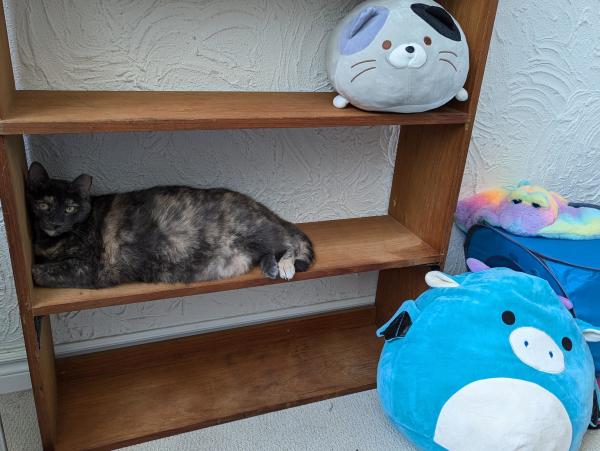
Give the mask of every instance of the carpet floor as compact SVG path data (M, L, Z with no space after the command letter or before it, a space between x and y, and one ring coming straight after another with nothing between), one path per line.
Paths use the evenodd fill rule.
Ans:
M128 451L389 451L410 451L414 450L390 424L380 411L376 391L360 393L284 410L137 445L122 449ZM0 396L0 409L9 451L37 451L41 449L35 419L35 413L31 391ZM586 436L582 451L600 451L600 431L590 431Z

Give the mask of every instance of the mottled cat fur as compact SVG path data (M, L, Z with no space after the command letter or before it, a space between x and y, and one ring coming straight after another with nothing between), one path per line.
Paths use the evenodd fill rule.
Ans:
M41 163L33 163L29 170L27 188L28 203L33 223L35 263L33 267L33 278L36 285L48 287L102 288L130 282L169 283L219 279L244 274L257 264L269 278L292 279L296 271L306 271L313 261L314 256L310 239L294 225L282 219L263 205L245 195L225 189L199 189L177 186L157 187L133 192L95 196L90 195L92 177L83 174L71 182L49 178Z

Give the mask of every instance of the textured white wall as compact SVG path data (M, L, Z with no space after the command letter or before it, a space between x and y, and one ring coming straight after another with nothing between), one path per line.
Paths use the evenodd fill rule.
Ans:
M5 0L11 28L19 88L37 89L324 90L328 89L323 60L326 33L358 0L248 0L193 1L129 0L74 2L67 0ZM183 183L198 186L224 185L250 193L289 219L299 221L385 213L395 138L392 128L327 129L44 136L28 140L32 156L47 164L55 175L74 176L83 170L93 174L98 191L131 189L159 183ZM596 0L528 0L501 0L500 7L462 192L463 196L490 186L529 177L578 200L600 202L598 143L600 99L599 43L600 17ZM54 320L56 340L66 351L162 334L187 332L273 316L283 309L287 314L372 301L377 275L366 274L62 315ZM4 244L1 244L0 270L6 279L0 285L0 352L11 358L19 348L16 306ZM454 234L447 270L461 271L460 235Z

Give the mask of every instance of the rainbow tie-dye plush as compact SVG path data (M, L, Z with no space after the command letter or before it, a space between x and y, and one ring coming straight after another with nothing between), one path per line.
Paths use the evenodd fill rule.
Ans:
M516 235L579 240L584 239L600 239L600 210L594 208L570 206L565 198L558 194L527 182L522 182L514 189L497 188L485 191L460 201L456 213L456 223L461 230L466 231L475 224L482 223L500 227Z

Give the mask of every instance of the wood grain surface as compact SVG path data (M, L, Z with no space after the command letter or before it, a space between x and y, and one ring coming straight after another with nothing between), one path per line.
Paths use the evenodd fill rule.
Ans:
M57 450L108 449L292 406L368 389L375 387L376 368L382 341L375 337L374 310L370 307L225 331L58 360L57 365L60 400L57 445Z
M32 257L31 242L25 200L25 189L24 182L26 171L25 149L22 135L11 137L0 137L0 197L9 247L16 291L19 302L20 316L30 375L43 447L48 450L52 449L55 441L56 409L56 380L54 366L54 350L50 322L48 317L40 318L40 333L39 342L31 306L32 285L31 272Z
M351 107L339 110L332 105L333 93L262 92L143 92L17 91L12 107L4 119L0 121L0 134L27 134L170 130L262 128L290 128L411 124L448 124L465 123L469 119L468 114L448 107L417 114L370 113Z

